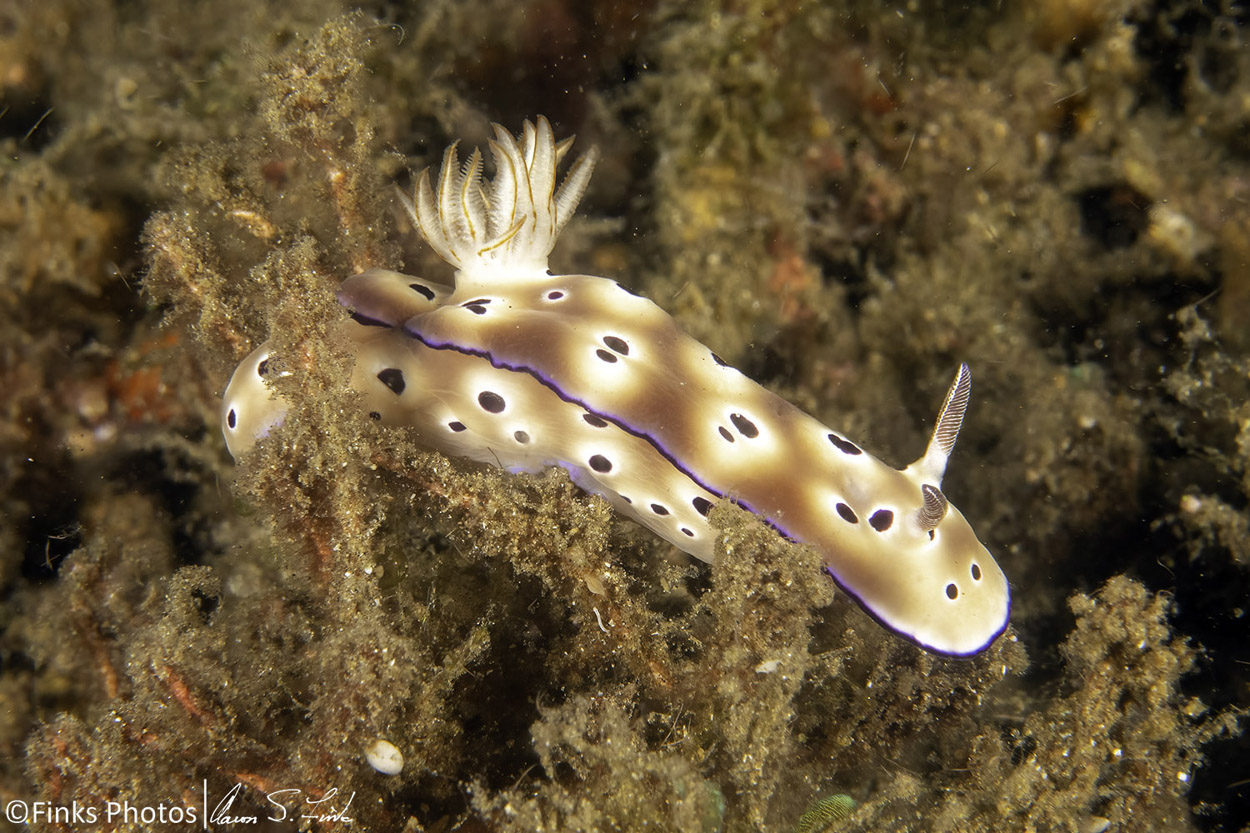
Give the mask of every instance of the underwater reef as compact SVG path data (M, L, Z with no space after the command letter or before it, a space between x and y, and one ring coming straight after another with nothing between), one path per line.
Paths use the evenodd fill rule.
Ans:
M0 830L184 830L215 809L217 829L484 831L1207 831L1250 831L1250 752L1242 735L1250 693L1250 89L1250 16L1240 4L1183 0L1047 0L1026 6L757 0L623 4L553 0L399 3L11 2L0 6L0 803ZM555 272L607 275L654 301L731 364L894 465L919 456L953 369L968 361L977 384L944 487L1010 578L1013 625L989 650L965 661L930 654L883 629L834 586L814 549L789 542L728 500L714 507L718 562L697 563L572 485L564 470L518 476L426 451L407 433L363 420L335 287L371 266L448 282L452 272L413 230L396 197L456 139L465 151L540 114L601 158L579 210L552 256ZM220 396L237 362L268 338L276 390L292 404L284 424L235 465L220 434ZM105 808L128 802L135 815L84 823L57 808Z

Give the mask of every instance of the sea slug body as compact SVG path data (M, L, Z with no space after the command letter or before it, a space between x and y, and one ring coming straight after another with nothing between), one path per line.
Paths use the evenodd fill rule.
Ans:
M407 209L429 245L456 270L453 286L373 268L344 281L337 296L353 315L345 326L358 351L351 384L365 395L367 416L386 425L409 426L428 448L523 473L563 466L577 484L688 553L711 562L716 534L707 519L714 502L728 496L790 538L816 546L835 582L883 625L935 653L966 657L986 649L1006 628L1010 600L1006 577L960 513L939 489L968 402L972 378L966 365L959 367L924 456L902 471L886 465L851 441L749 379L681 330L664 310L604 277L549 274L547 257L588 183L595 159L593 152L576 160L558 189L556 171L572 140L557 143L545 118L515 137L497 125L491 147L498 173L485 181L477 150L462 168L454 145L446 151L436 191L424 171ZM263 345L240 365L224 394L223 432L235 458L282 423L287 404L266 385L268 347Z

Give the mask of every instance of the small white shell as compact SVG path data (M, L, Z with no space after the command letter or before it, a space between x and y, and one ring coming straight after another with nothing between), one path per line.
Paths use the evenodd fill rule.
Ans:
M380 773L389 776L397 775L402 771L404 764L403 755L397 747L385 739L378 738L365 749L365 757L370 766Z

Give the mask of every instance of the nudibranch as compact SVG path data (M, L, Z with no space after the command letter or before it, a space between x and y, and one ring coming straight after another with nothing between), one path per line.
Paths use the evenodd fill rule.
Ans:
M446 150L435 191L425 170L405 207L428 244L456 270L452 287L376 267L343 281L337 297L352 315L344 324L357 351L351 385L365 396L367 417L386 425L407 426L424 446L521 473L560 465L578 485L702 561L714 560L716 531L707 520L714 502L727 497L761 517L782 536L817 547L836 583L884 626L936 653L963 657L983 651L1005 630L1010 591L1004 574L965 519L941 492L941 482L968 403L971 379L967 365L959 367L923 457L901 471L884 464L849 439L752 381L682 330L660 307L604 277L549 274L548 255L586 188L596 158L593 152L578 159L557 188L557 169L573 140L556 143L547 120L540 118L516 138L496 124L491 148L497 173L486 180L476 149L462 168L455 144ZM242 362L226 389L222 414L227 447L236 458L281 423L287 404L268 386L268 347L263 345Z

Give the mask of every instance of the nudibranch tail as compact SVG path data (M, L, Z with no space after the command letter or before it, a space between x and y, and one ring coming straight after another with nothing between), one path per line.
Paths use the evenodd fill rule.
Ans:
M951 385L924 455L904 471L885 464L842 435L746 377L685 332L661 308L604 277L548 274L547 257L585 190L595 159L593 151L575 162L558 188L557 169L571 142L556 142L549 123L541 117L515 137L497 125L490 146L497 172L488 182L477 150L462 165L455 144L446 151L436 193L425 170L406 206L429 245L457 270L452 287L378 268L344 280L337 297L353 314L341 324L357 355L349 385L361 393L367 418L383 426L407 426L417 440L436 451L518 472L562 466L577 485L608 499L616 509L697 558L712 561L718 554L710 513L715 501L729 496L785 537L816 547L837 585L886 627L936 653L965 657L985 649L1006 629L1011 598L1005 575L959 511L939 488L969 401L971 374L963 364ZM238 455L282 420L287 404L267 386L264 346L241 365L226 392L223 425L231 452Z
M454 142L445 152L436 195L431 185L428 168L420 174L414 200L404 197L404 204L425 239L443 259L463 272L492 271L492 267L505 268L515 275L528 271L545 273L548 256L559 234L572 216L589 182L597 156L593 149L578 159L557 189L557 167L571 146L572 138L556 143L549 122L540 116L536 125L525 122L521 144L501 126L494 125L495 139L489 142L497 173L487 187L483 183L481 154L476 150L462 168Z
M282 425L288 409L288 403L274 392L268 381L271 373L269 348L266 342L251 352L236 369L223 395L222 420L223 434L231 455L236 458L250 450L258 440L268 436L270 431ZM279 375L289 375L289 370Z

